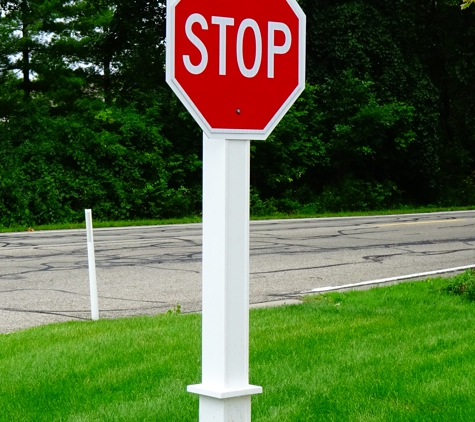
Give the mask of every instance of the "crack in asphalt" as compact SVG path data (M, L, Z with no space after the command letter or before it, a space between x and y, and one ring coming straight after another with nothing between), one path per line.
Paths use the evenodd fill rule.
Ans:
M392 257L408 255L415 256L425 256L446 255L451 254L459 252L470 251L473 249L471 248L463 248L465 249L460 249L441 251L424 251L420 252L412 251L406 251L403 253L398 253L382 255L373 255L363 256L362 258L366 260L371 260L371 261L380 263L386 258L392 258Z
M343 263L339 264L333 264L317 266L305 267L292 268L275 270L266 271L258 272L251 272L250 275L265 274L278 273L287 272L300 271L314 269L319 269L335 267L351 265L353 263Z
M38 291L42 292L47 291L62 293L77 296L89 297L91 295L88 293L82 293L59 289L43 288L19 288L17 289L1 290L0 293L11 293L23 291ZM137 299L118 297L112 296L98 295L98 298L102 299L106 299L113 300L134 302L163 304L168 302L161 301L141 299Z
M418 246L439 245L455 243L461 243L471 247L471 243L475 242L475 237L447 239L442 242L427 240L386 244L368 244L361 246L349 246L335 247L313 246L295 243L267 242L263 245L251 247L251 258L272 255L277 256L281 255L286 256L299 254L331 253L337 251L354 251L372 249L402 249L405 254L413 254L417 256L436 254L441 255L464 251L471 249L449 249L437 252L427 251L416 251L404 249ZM172 254L164 254L157 257L132 257L124 252L136 249L128 247L120 250L125 254L126 258L117 253L110 254L111 250L96 251L96 268L103 269L114 267L132 267L136 266L145 267L157 270L178 271L199 274L201 271L172 267L174 268L163 267L164 264L177 263L201 262L201 252L188 252ZM0 279L44 272L67 271L81 269L87 269L87 260L85 256L83 260L73 262L69 265L61 264L56 266L54 262L43 262L39 264L39 268L0 274ZM27 255L20 257L13 257L9 255L2 257L21 261L42 258L64 257L59 251L55 254L39 255ZM78 255L78 251L72 251L69 255ZM361 257L365 259L371 259L371 255ZM396 256L402 254L388 254L387 256ZM322 268L318 266L310 268ZM118 252L114 247L113 251Z
M4 311L15 312L23 313L44 314L58 316L60 316L82 320L88 320L91 318L87 318L76 316L65 314L60 311L57 312L55 311L31 310L27 310L14 308L1 308L0 306L0 310Z
M29 309L12 308L4 307L0 307L0 310L13 312L32 313L39 313L68 316L75 317L71 314L91 313L90 309L78 310L51 310ZM100 312L129 312L150 310L154 310L164 308L159 306L148 307L124 308L116 308L112 309L102 308L101 307ZM76 317L77 318L87 320L91 318ZM167 303L166 306L172 306L172 303Z

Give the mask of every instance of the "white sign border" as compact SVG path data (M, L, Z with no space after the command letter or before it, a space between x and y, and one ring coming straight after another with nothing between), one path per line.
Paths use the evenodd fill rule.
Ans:
M306 17L296 0L286 0L289 5L299 19L299 41L298 82L297 86L289 96L263 130L229 129L213 129L201 113L175 77L174 57L175 52L173 39L175 31L175 8L180 0L167 0L166 41L166 81L183 104L207 136L211 139L217 139L266 140L271 133L283 117L301 94L305 88L306 46ZM219 103L215 106L219 107Z

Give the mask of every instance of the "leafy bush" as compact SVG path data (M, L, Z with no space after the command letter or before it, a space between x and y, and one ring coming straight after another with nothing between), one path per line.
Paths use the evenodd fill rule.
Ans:
M388 181L381 183L350 179L347 179L340 185L326 187L322 193L318 198L317 203L320 212L358 211L361 210L378 210L388 208L396 208L399 204L401 193L395 184Z
M153 107L146 113L141 113L132 105L120 108L106 105L103 101L96 99L78 101L70 112L63 116L52 116L50 107L38 98L9 116L8 120L0 123L0 224L7 227L15 224L30 225L84 221L84 208L92 208L96 220L107 220L180 217L199 213L201 199L200 179L184 187L183 170L190 176L200 172L201 162L195 154L181 155L161 132L161 126L156 120L160 113L160 105Z
M450 183L447 183L441 193L439 204L442 206L469 206L475 204L475 170L470 175L464 177L463 173L451 178Z
M254 216L265 216L274 214L279 211L276 206L275 202L272 198L267 200L261 200L259 193L255 189L251 188L250 197L250 214Z
M462 296L466 298L471 301L475 301L475 269L468 269L463 273L453 278L449 285L442 289L448 293Z

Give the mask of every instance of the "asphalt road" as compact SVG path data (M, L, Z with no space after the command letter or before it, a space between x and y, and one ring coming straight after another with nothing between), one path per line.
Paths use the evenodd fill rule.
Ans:
M259 221L251 222L250 303L259 303L292 298L304 291L323 286L335 286L376 279L475 264L475 211L462 212L353 218ZM107 318L141 314L154 314L167 311L179 303L183 312L199 311L201 306L201 224L101 229L94 230L100 315ZM0 333L52 322L90 318L89 288L85 229L65 231L33 232L0 234Z

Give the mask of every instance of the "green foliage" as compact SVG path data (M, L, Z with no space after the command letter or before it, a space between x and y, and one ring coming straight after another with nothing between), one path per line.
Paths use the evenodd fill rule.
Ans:
M256 142L251 145L251 183L257 193L264 199L269 199L270 197L294 199L298 198L299 190L306 189L307 183L311 182L315 170L328 165L328 159L325 145L321 138L318 125L321 111L316 105L316 87L307 85L306 89L294 106L287 114L271 135L266 142Z
M318 195L313 196L312 202L301 202L287 198L262 200L256 192L251 192L251 214L255 216L270 216L279 212L293 214L299 213L308 214L319 214L358 211L367 211L399 208L401 205L401 193L395 184L387 181L382 183L370 182L348 178L341 183L333 185L329 185Z
M315 203L316 209L320 212L357 211L358 210L376 210L381 209L396 208L400 205L401 193L395 184L390 182L378 183L365 182L360 180L347 179L342 183L333 187L327 186Z
M279 211L285 211L289 209L283 202L307 203L321 201L320 211L329 211L363 209L372 209L394 205L401 193L394 181L400 179L400 162L408 157L410 148L416 136L411 127L415 108L402 102L394 102L383 104L377 100L373 83L356 78L350 71L346 71L333 80L328 80L320 86L307 85L306 91L276 129L267 142L254 145L252 167L253 185L263 200L274 200ZM341 193L333 199L331 192Z
M63 0L0 0L0 224L7 226L82 221L84 206L93 208L97 219L163 218L201 213L201 130L165 84L164 74L165 4L148 0L79 0L71 3ZM460 1L366 0L300 0L307 17L307 88L266 142L252 142L251 158L251 209L254 214L291 213L306 207L313 212L368 210L410 204L418 206L430 204L465 206L475 204L474 162L475 151L475 8L460 11Z
M48 113L48 106L30 103L27 119L23 110L9 116L8 124L0 124L1 143L0 160L0 223L6 227L14 223L29 225L51 222L69 222L83 220L83 208L92 208L96 219L118 219L163 218L197 213L201 196L191 187L173 187L176 178L180 182L180 175L175 178L176 166L186 161L190 171L198 169L200 164L196 157L182 158L173 152L168 162L163 158L170 154L170 144L160 133L160 127L155 118L160 113L158 105L148 110L147 114L140 114L134 107L120 108L109 106L99 100L83 100L66 116L52 118Z
M461 9L465 9L469 7L469 6L475 2L475 0L463 0L463 3L461 5Z
M181 315L181 305L178 303L174 305L172 309L170 309L167 311L167 315Z
M475 301L475 269L468 269L463 273L458 275L451 279L449 284L442 289L446 292L453 294L462 296L470 301Z

